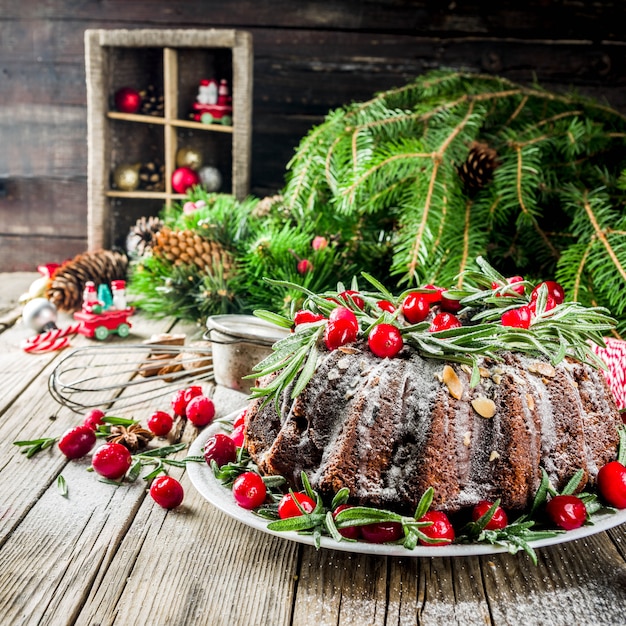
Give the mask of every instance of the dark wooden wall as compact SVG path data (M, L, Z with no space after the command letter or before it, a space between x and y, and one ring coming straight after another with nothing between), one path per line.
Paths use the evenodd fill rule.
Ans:
M374 92L400 85L432 67L453 67L495 73L525 84L535 78L546 88L557 90L572 89L603 99L619 110L626 111L626 58L625 3L575 0L469 1L334 0L317 2L298 0L141 0L0 0L0 271L34 270L38 263L60 261L86 249L87 148L86 143L86 96L83 35L87 28L241 28L253 33L255 58L253 120L252 193L260 196L277 191L283 184L286 164L301 137L332 108L369 98Z

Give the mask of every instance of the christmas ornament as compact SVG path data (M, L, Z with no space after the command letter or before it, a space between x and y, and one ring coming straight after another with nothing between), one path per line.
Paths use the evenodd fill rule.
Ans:
M115 92L114 98L116 111L127 113L136 113L141 109L142 97L139 91L131 87L123 87Z
M141 165L139 164L121 164L114 169L113 176L113 183L114 187L122 191L135 191L139 186L140 182L139 173Z
M61 311L72 312L81 310L83 292L87 281L92 281L96 284L109 284L114 280L123 280L127 279L128 259L126 255L119 252L107 250L97 250L78 254L71 260L66 262L55 273L46 292L46 298Z
M199 171L200 180L204 188L209 192L217 192L221 188L222 182L222 176L220 172L216 167L210 166L203 166Z
M176 167L188 167L197 171L202 167L203 159L201 152L191 147L181 147L176 154Z
M39 333L47 330L56 329L57 313L57 309L52 302L42 296L31 300L25 305L22 311L22 319L25 325Z
M175 170L172 175L172 187L175 192L182 194L195 185L200 184L200 178L198 173L194 170L188 167L180 167Z

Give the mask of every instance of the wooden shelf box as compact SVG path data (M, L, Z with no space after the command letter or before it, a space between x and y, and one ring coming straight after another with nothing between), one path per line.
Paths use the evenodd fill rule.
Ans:
M124 247L127 233L139 217L157 215L164 207L183 197L172 190L171 179L176 166L176 153L180 147L190 147L202 154L204 164L216 167L222 175L221 191L242 199L249 193L251 136L253 51L251 34L244 31L223 29L137 30L115 30L98 29L85 31L85 50L88 121L88 249L93 250L103 248ZM208 124L191 120L188 116L196 97L200 80L205 78L226 79L232 95L232 125ZM112 173L119 164L158 162L164 167L164 189L159 191L137 190L124 192L112 186ZM121 113L114 110L113 103L115 91L128 86L141 90L152 86L157 94L163 94L163 116Z

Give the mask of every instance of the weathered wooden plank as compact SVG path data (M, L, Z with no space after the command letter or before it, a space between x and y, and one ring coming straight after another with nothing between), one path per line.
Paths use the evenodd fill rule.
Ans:
M71 238L47 236L8 236L0 235L0 268L4 271L26 271L31 270L38 265L53 262L61 262L87 250L86 233L84 238Z

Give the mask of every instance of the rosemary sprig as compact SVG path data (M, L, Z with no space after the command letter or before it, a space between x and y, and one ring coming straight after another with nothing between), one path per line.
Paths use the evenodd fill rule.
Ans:
M51 438L42 438L31 440L22 440L13 442L14 445L22 448L21 453L25 454L27 458L31 458L40 451L47 449L54 445L59 439L59 437L55 437Z

